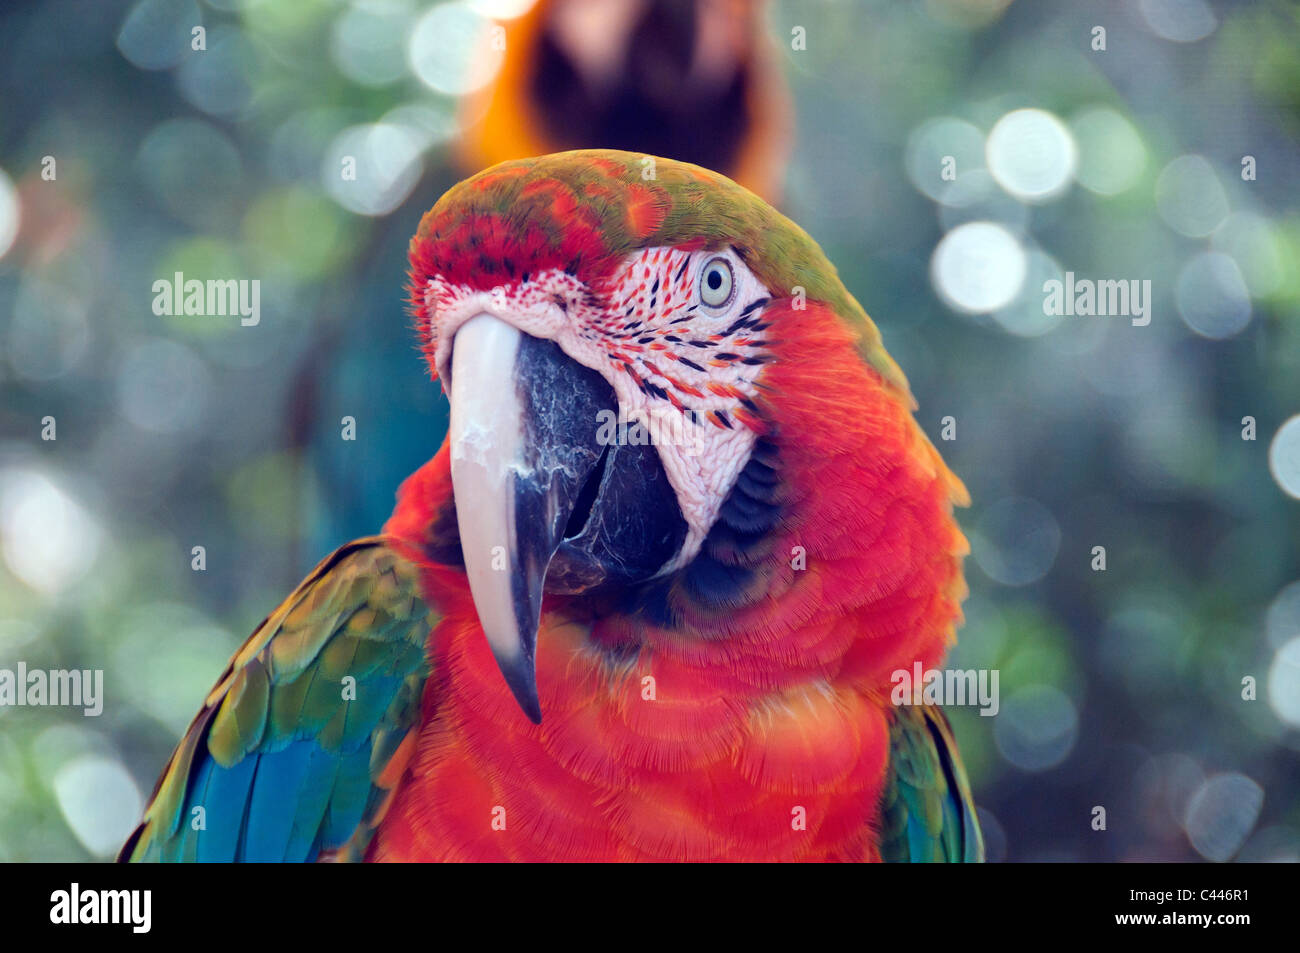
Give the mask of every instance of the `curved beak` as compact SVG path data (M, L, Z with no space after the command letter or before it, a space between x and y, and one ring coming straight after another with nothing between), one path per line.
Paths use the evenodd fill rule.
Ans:
M599 374L567 358L556 344L529 336L485 312L467 321L455 335L451 365L449 435L453 492L463 556L471 593L484 633L509 688L527 717L535 723L542 721L535 674L535 647L547 570L573 519L580 528L587 514L574 511L590 479L598 480L603 449L597 439L601 411L616 407L612 390Z

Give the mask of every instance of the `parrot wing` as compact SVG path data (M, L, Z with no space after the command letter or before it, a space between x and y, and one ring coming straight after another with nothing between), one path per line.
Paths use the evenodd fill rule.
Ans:
M921 706L894 706L890 727L890 762L881 808L880 855L885 862L983 862L983 843L967 778L948 721L939 707Z
M118 855L122 861L308 861L320 859L361 859L413 752L428 669L425 640L437 618L420 598L416 567L378 536L349 543L324 560L236 653L159 778L143 820Z

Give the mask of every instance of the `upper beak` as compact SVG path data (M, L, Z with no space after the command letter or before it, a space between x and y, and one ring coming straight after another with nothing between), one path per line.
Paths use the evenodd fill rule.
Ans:
M508 685L525 714L536 724L541 720L535 670L535 648L547 568L564 538L583 488L596 469L603 449L597 440L601 411L615 408L612 390L599 374L567 358L556 344L526 335L491 314L482 313L467 321L455 335L451 364L450 423L451 477L462 551L472 597L487 640Z

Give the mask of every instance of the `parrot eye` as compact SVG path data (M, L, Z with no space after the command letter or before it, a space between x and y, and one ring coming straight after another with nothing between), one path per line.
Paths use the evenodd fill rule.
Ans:
M723 307L730 303L734 287L734 278L732 266L724 257L714 257L705 263L700 274L699 286L701 300L707 306L715 308Z

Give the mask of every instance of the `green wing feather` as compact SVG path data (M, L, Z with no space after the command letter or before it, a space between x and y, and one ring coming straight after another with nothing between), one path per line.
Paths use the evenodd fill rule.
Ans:
M941 709L933 706L896 706L892 708L890 765L881 810L880 853L885 862L983 862L983 843L968 782L949 724Z
M361 858L413 749L428 668L424 643L437 619L419 595L417 568L379 536L347 544L321 563L287 600L263 622L234 657L177 748L157 784L143 820L120 853L120 861L293 861Z

